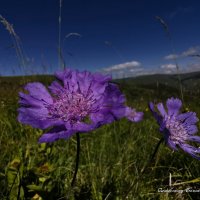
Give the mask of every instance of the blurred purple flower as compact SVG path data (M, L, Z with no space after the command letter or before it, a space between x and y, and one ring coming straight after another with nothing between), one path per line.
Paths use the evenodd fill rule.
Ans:
M125 105L125 98L118 88L116 84L110 83L112 77L103 75L97 73L93 74L89 72L85 71L84 72L74 71L68 69L61 72L56 73L55 77L59 80L53 82L49 87L49 92L44 85L38 82L28 83L24 88L30 93L26 94L21 92L19 94L20 98L19 103L21 107L18 110L19 113L18 118L19 122L30 125L33 127L43 129L49 129L49 131L41 136L39 140L40 143L45 142L52 142L59 139L66 139L78 132L86 132L91 131L103 125L125 117L132 121L138 122L138 121L142 120L143 113L131 109Z
M130 121L137 122L141 121L143 118L143 112L136 112L136 110L129 107L126 107L126 118L130 120Z
M190 145L188 142L196 142L200 143L200 137L193 134L198 133L198 129L196 125L195 125L198 121L198 119L195 112L191 112L181 113L179 112L181 107L182 107L182 101L176 98L176 99L172 98L168 99L166 103L166 106L168 110L168 112L167 113L162 103L157 103L157 108L160 113L155 112L153 103L151 101L149 105L150 109L158 123L160 127L160 132L162 132L164 136L164 138L167 144L170 148L174 150L178 150L177 146L178 147L195 158L200 160L200 156L198 155L200 152L200 148L195 147Z

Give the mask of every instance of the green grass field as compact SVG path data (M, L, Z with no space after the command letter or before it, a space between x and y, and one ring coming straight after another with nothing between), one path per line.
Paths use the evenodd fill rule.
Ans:
M27 82L36 81L40 81L47 85L54 78L47 76L13 77L0 77L0 150L1 154L0 159L0 199L20 199L55 200L59 199L82 200L90 200L151 199L178 199L182 200L193 199L200 199L200 192L186 192L187 188L195 190L200 189L200 162L182 151L174 152L163 144L161 144L154 158L149 162L150 159L159 141L162 137L158 130L158 126L151 114L148 108L148 102L153 101L157 102L164 101L171 96L180 97L180 92L176 75L154 75L142 77L115 81L126 95L128 104L134 107L139 111L144 111L144 120L139 123L132 123L124 119L109 125L104 126L88 134L81 134L81 142L80 165L76 180L75 187L72 189L70 185L72 179L75 166L76 150L76 137L74 136L68 140L62 140L49 144L38 144L37 141L42 132L40 129L34 129L29 126L22 125L17 122L18 92L23 90L23 85ZM183 111L195 111L200 118L200 73L192 73L181 76L182 81L184 100ZM175 192L158 192L164 190L171 189ZM171 174L171 188L169 184L169 178Z

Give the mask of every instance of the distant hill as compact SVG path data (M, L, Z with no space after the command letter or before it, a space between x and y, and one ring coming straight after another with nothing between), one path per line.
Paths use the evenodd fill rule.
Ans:
M145 75L136 77L132 77L123 79L117 79L113 81L116 82L123 83L121 82L133 83L139 85L145 85L161 83L162 84L166 84L175 87L178 82L178 75L176 74L171 75L169 74L156 74L152 75ZM0 87L2 87L2 84L7 85L14 84L19 86L23 83L38 81L45 83L46 82L50 82L54 79L54 75L31 75L29 76L19 76L11 77L13 76L7 77L0 77ZM181 81L185 86L193 84L194 82L199 83L200 83L200 71L198 72L194 72L190 73L180 74L181 80Z
M134 97L134 99L140 99L143 94L143 98L152 99L152 97L163 98L171 96L169 95L180 96L180 86L177 74L176 75L156 74L154 75L148 75L130 78L113 80L113 82L119 84L120 88L126 93L127 97L131 99ZM18 96L18 92L23 90L24 85L29 82L41 82L48 86L54 79L54 76L46 75L35 75L31 76L5 77L0 77L0 98L7 99L11 99ZM197 97L200 96L200 72L192 72L194 73L180 74L181 82L185 96L188 96L188 98L192 95Z
M177 74L170 75L166 74L156 74L152 75L147 75L129 78L117 80L116 82L122 83L125 82L129 84L133 84L135 85L148 87L152 86L154 87L160 84L165 85L171 87L178 88L179 86L179 78ZM199 89L200 83L200 72L194 72L190 73L180 74L181 83L185 89L190 89L190 88L194 89L194 87L198 87Z

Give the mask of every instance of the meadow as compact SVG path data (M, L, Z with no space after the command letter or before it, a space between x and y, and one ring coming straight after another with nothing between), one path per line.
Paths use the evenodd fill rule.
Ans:
M175 152L170 149L163 143L161 144L153 157L156 147L162 136L158 130L158 125L149 110L148 105L149 101L157 102L164 101L170 97L180 97L180 93L178 79L176 75L151 75L140 77L113 81L119 85L121 90L126 96L128 104L144 112L144 120L136 124L124 119L102 127L92 132L85 134L81 134L81 140L80 163L78 173L76 179L75 185L72 189L70 185L74 173L76 153L76 137L74 136L68 140L60 140L53 143L45 144L38 144L38 139L42 132L41 130L20 124L17 120L18 96L18 92L23 90L23 86L28 82L39 81L47 85L55 78L51 76L0 77L0 150L1 154L0 159L0 200L8 199L13 200L17 199L52 200L64 199L77 200L89 200L154 199L166 200L171 199L175 200L200 199L199 192L188 192L188 190L196 190L200 189L200 178L199 161L180 150ZM181 75L184 101L183 111L195 111L200 117L200 92L199 88L200 84L200 72ZM162 192L171 188L172 192Z

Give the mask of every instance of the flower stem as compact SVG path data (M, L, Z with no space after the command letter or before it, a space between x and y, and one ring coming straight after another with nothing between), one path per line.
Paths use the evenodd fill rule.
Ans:
M163 136L159 141L151 157L151 158L145 167L141 170L141 174L143 174L147 168L147 167L153 160L158 150L160 145L164 140Z
M71 187L73 187L76 179L76 177L78 170L79 164L80 150L80 134L78 133L76 133L77 145L76 161L75 170L73 178L71 183Z
M158 150L160 145L164 140L163 136L159 141L151 157L151 158L145 167L142 168L140 176L138 176L138 178L136 178L136 180L134 180L129 188L125 194L123 199L126 199L131 190L135 184L136 181L138 181L138 179L139 178L139 179L143 177L142 176L146 170L149 164L151 164L151 163L153 160Z

